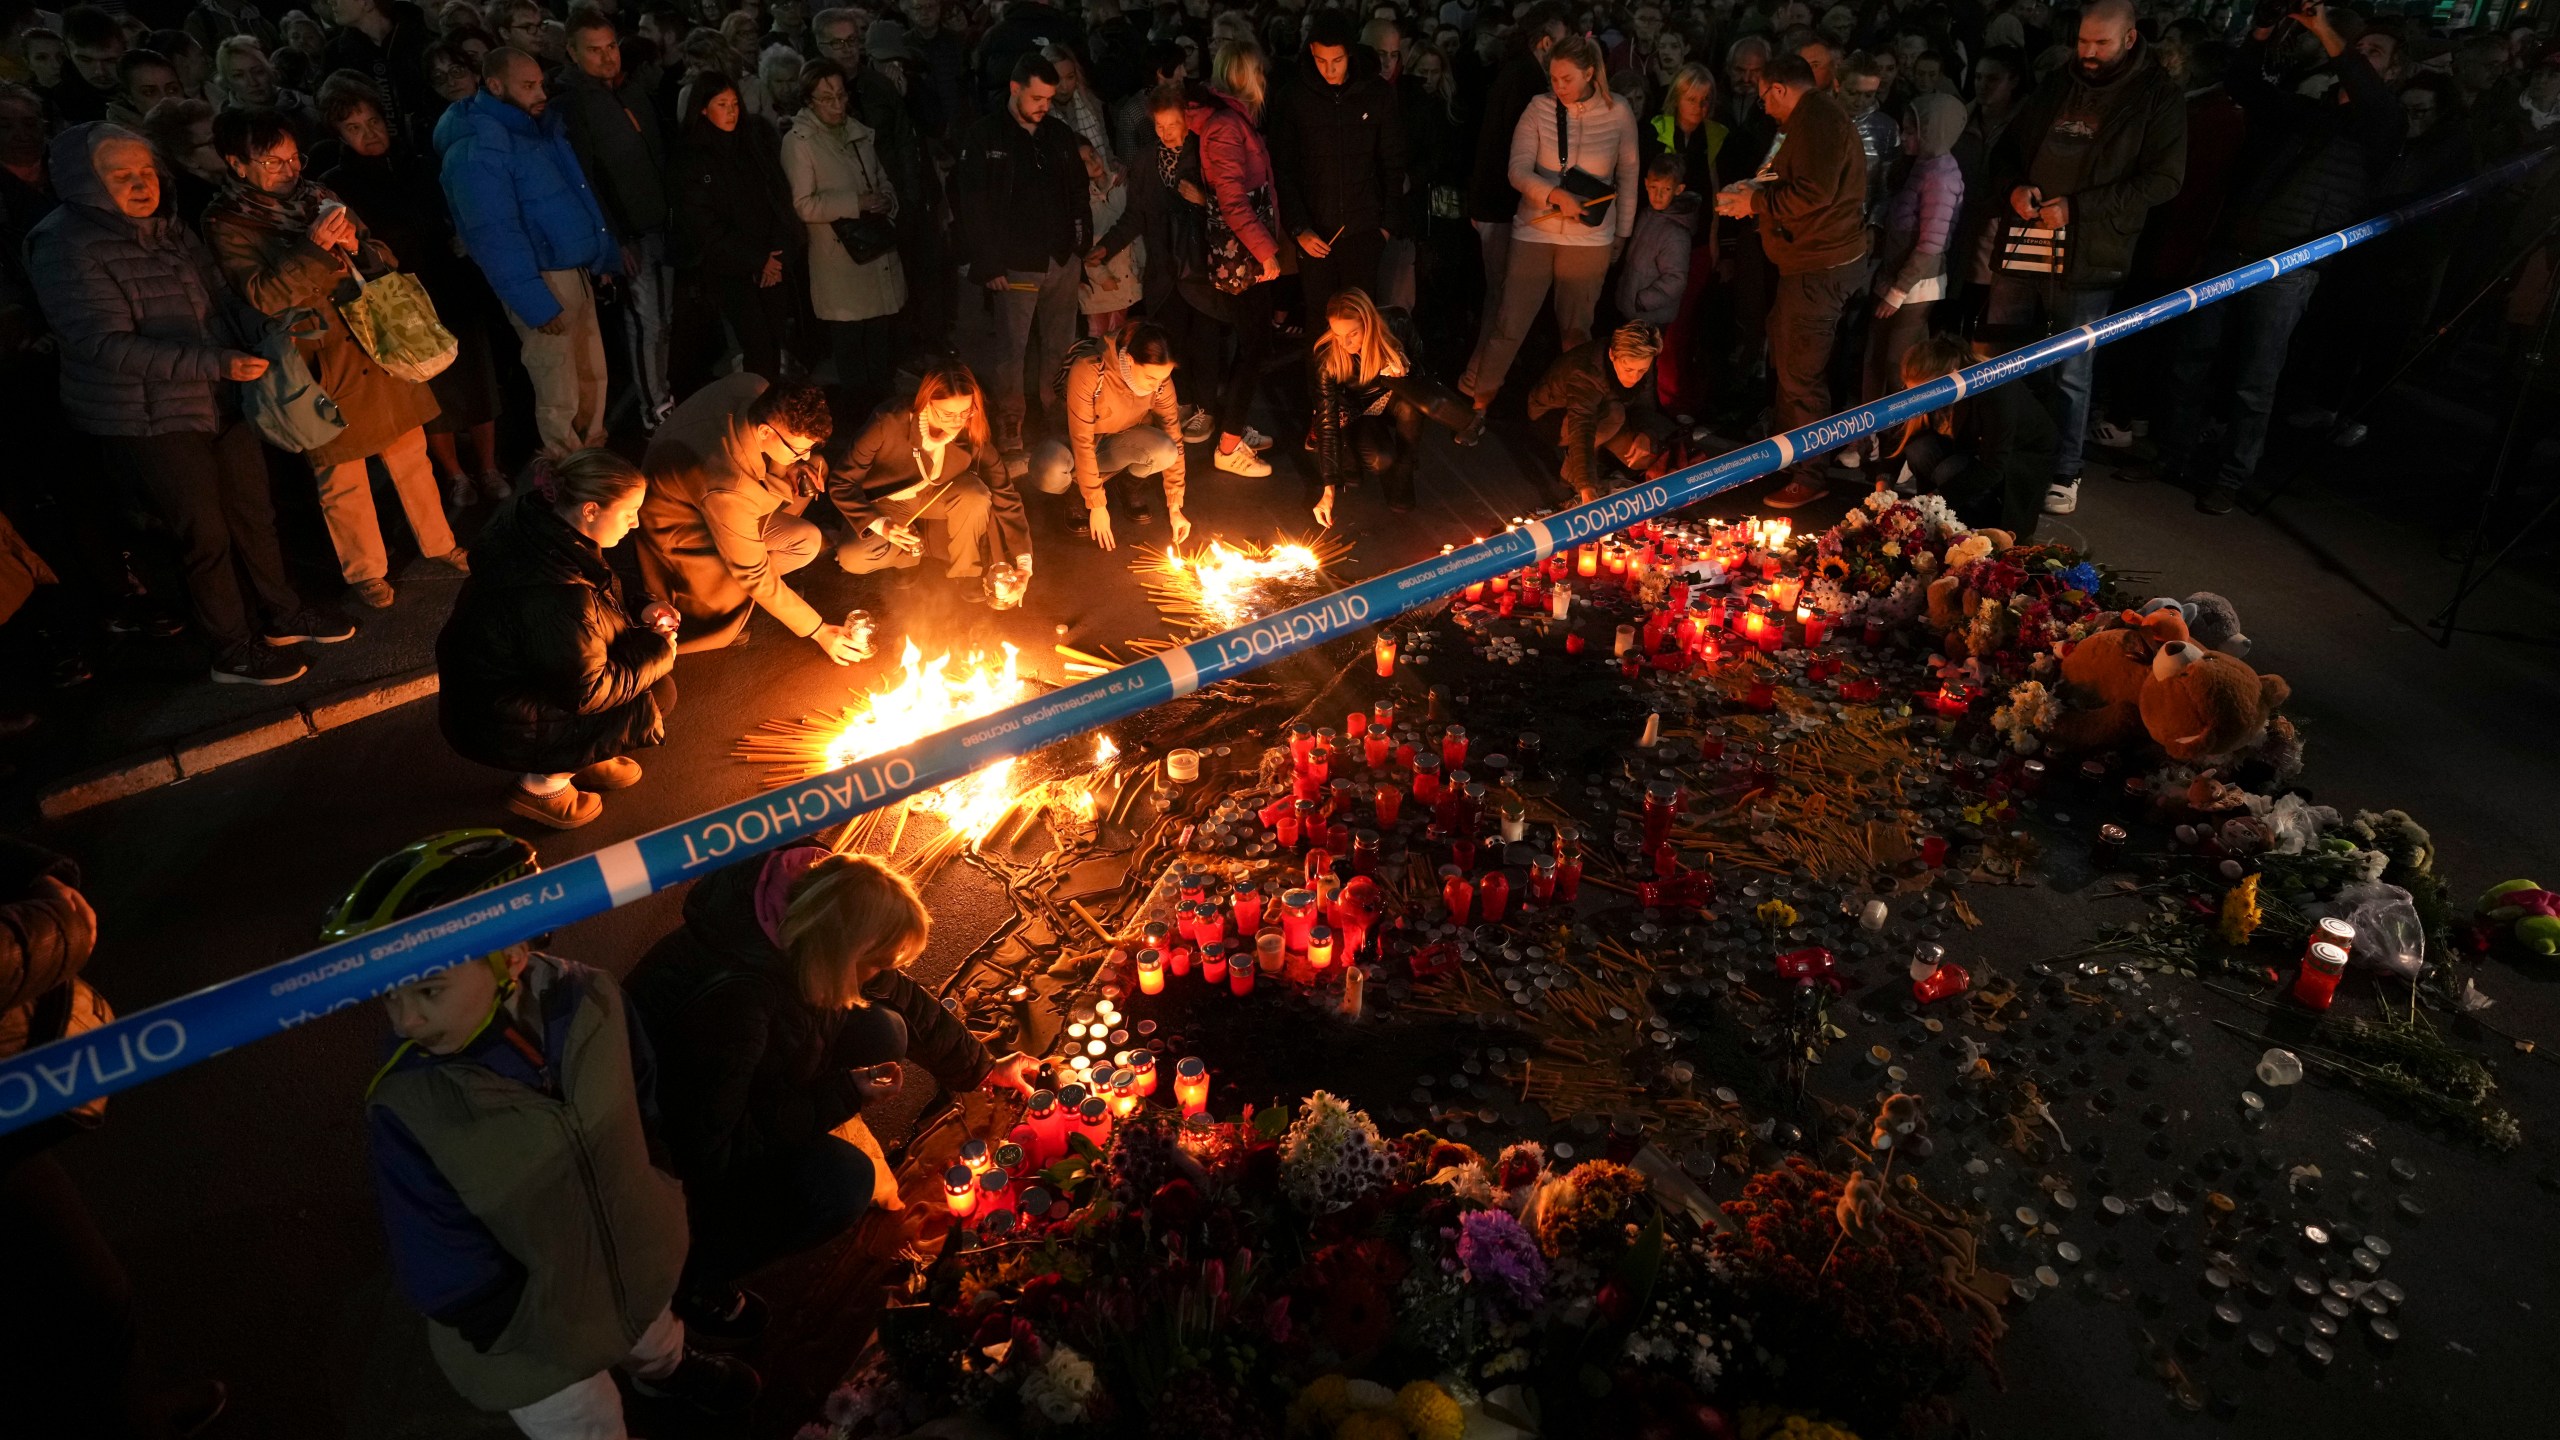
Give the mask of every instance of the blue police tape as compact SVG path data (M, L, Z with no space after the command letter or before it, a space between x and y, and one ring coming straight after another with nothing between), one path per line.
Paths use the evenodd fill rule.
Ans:
M412 979L612 909L1012 757L1079 734L1446 596L1465 586L1774 473L1788 465L2222 299L2461 202L2538 164L2548 152L2517 159L2424 201L1937 380L1515 529L838 769L734 803L398 923L119 1018L97 1029L0 1060L0 1135L374 997Z

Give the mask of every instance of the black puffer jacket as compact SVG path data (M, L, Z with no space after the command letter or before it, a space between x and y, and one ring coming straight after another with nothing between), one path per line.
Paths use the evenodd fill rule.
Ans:
M827 853L805 845L744 861L708 875L686 897L684 925L653 946L624 982L657 1054L662 1129L680 1178L694 1184L725 1174L734 1167L808 1143L842 1125L863 1107L851 1070L858 1058L838 1053L848 1010L814 1005L802 997L787 957L769 935L758 913L758 894L770 867L780 885ZM866 998L901 1015L909 1032L908 1058L954 1093L977 1087L993 1067L990 1053L928 990L894 970L868 984Z
M699 116L689 122L678 143L670 181L676 207L674 264L699 265L712 274L754 279L776 251L790 257L805 248L807 232L793 205L789 183L779 164L779 137L771 123L757 116L742 116L735 131L724 132Z
M1392 394L1392 377L1383 374L1366 384L1327 378L1320 359L1310 358L1309 368L1315 390L1310 443L1316 453L1321 486L1341 486L1359 478L1360 462L1349 432L1355 420L1382 409ZM1408 314L1398 306L1381 312L1389 331L1406 356L1408 368L1418 365L1422 350Z
M1493 77L1475 133L1476 149L1466 200L1468 219L1479 222L1509 223L1520 206L1519 192L1509 182L1509 160L1512 134L1529 103L1550 86L1546 68L1525 51L1504 61Z
M438 640L440 726L450 745L466 759L516 772L557 774L663 742L665 727L650 688L673 670L673 642L634 622L604 554L529 490L492 513L473 545L473 569Z
M2369 193L2403 143L2407 123L2398 99L2358 51L2347 49L2329 63L2340 89L2316 99L2265 78L2266 42L2256 40L2238 48L2225 84L2249 115L2249 132L2228 217L2230 247L2245 259L2276 254L2363 217Z
M1293 234L1311 231L1321 239L1362 230L1403 231L1406 221L1400 205L1409 163L1401 104L1392 86L1380 77L1374 53L1361 45L1348 50L1348 76L1340 87L1326 84L1310 55L1302 55L1293 69L1275 86L1266 132L1275 173L1276 198L1284 228Z

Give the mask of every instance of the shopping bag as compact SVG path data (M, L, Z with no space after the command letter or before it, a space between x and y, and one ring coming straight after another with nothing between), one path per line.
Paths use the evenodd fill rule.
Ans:
M340 410L316 381L294 338L296 317L308 316L315 325L321 318L306 310L291 310L264 323L253 348L269 365L259 377L239 385L243 410L264 440L292 454L306 454L335 440L347 428Z
M360 346L384 369L399 378L422 383L443 372L458 356L458 341L443 325L424 286L411 274L395 271L365 282L356 298L339 303L340 313Z
M2004 273L2059 276L2063 273L2068 253L2068 226L2048 228L2012 222L2004 226L1998 269Z

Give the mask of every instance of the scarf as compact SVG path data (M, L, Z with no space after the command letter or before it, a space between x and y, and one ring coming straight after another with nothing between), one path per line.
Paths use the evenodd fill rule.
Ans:
M210 208L253 227L274 232L305 233L318 218L322 204L339 198L319 181L303 178L292 191L282 195L270 194L236 175L225 180Z

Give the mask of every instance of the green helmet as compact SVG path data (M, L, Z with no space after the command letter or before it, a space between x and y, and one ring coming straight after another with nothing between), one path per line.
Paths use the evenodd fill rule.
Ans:
M325 943L358 936L438 906L536 872L541 868L533 845L502 830L483 828L448 831L422 839L375 863L326 917L320 935Z

